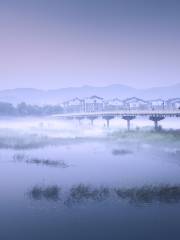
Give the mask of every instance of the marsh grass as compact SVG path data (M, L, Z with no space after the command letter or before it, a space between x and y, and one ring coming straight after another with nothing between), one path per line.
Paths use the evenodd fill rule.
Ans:
M46 135L33 134L23 133L25 134L12 131L7 131L7 134L6 131L2 133L0 133L0 149L6 149L23 150L44 148L47 146L54 146L74 144L78 144L83 142L86 141L90 142L96 140L100 141L105 140L105 138L84 137L74 137L70 138L70 137L65 138L59 137L54 137Z
M25 134L26 135L8 136L1 136L0 139L0 149L31 149L44 147L50 144L52 144L54 145L58 143L57 139L54 139L56 138L51 139L45 136L39 136L35 134L31 135Z
M180 130L169 130L153 131L145 131L133 130L128 132L126 131L116 131L107 135L113 139L125 142L134 142L153 143L159 144L170 143L180 143Z
M47 134L30 133L21 131L14 131L10 129L1 129L0 136L0 149L13 149L17 150L34 149L43 148L50 145L55 146L62 145L75 144L87 141L89 142L98 141L117 140L125 142L133 142L133 141L157 143L174 142L180 143L180 130L162 130L157 132L153 131L133 130L129 132L125 131L121 131L107 132L105 136L101 137L69 137L65 138L59 137L54 137Z

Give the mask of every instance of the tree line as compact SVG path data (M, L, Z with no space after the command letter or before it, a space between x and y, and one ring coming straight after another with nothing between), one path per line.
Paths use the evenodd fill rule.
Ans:
M0 102L0 116L46 116L54 114L58 114L63 112L63 108L59 105L46 105L42 106L26 104L27 103L21 103L16 106L13 105L13 104L5 102Z

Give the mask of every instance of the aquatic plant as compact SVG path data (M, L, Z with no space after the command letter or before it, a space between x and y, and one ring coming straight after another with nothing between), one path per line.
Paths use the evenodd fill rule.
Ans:
M50 200L54 201L58 201L59 199L59 197L61 189L57 186L50 186L46 187L35 186L32 190L28 192L29 197L34 200L42 200L44 199L50 201Z
M113 149L112 152L112 154L116 156L117 155L124 155L130 154L134 153L130 150L126 149Z
M122 199L125 199L131 202L132 203L153 203L151 202L167 203L180 202L180 186L178 185L176 186L163 185L159 186L143 186L139 188L138 187L126 189L120 188L116 188L115 191L118 197Z
M89 185L80 184L70 188L68 191L63 192L61 187L55 186L42 187L36 186L30 191L28 193L29 197L34 200L41 200L43 199L56 201L61 199L62 204L67 206L71 206L88 202L97 202L104 201L109 199L113 199L113 201L124 200L131 204L137 204L144 205L155 203L163 203L167 204L180 203L180 185L163 185L155 186L147 185L140 187L125 188L119 187L106 187L102 186L98 187L94 187ZM61 198L59 197L61 193Z
M106 187L94 188L90 186L82 184L77 185L79 186L75 186L71 188L69 196L69 200L77 201L88 200L95 200L99 201L104 199L108 197L109 195L109 188Z

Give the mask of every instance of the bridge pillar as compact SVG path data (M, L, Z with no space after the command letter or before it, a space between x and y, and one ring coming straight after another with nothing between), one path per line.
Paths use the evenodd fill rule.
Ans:
M74 117L66 117L66 120L70 120L71 121L75 119Z
M166 118L164 116L154 115L153 115L149 117L150 120L154 122L154 127L157 132L158 129L158 122Z
M76 119L78 120L79 124L80 126L81 124L81 120L85 118L81 116L77 116Z
M97 116L88 116L87 119L89 119L91 122L91 126L93 126L94 120L98 118Z
M103 119L105 119L107 123L107 128L109 128L110 124L110 120L114 118L114 116L103 116Z
M121 118L127 121L127 130L130 131L130 121L136 118L137 117L133 116L129 115L129 116L128 115L124 116Z

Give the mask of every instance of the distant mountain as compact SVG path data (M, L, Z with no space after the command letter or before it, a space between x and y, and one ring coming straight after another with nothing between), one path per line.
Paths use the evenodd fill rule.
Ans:
M103 87L96 87L90 86L74 87L64 88L53 90L41 90L29 88L20 88L16 89L4 90L0 91L0 101L14 103L12 104L17 104L21 102L25 102L31 104L38 104L42 105L47 104L57 104L62 102L76 97L83 98L95 95L108 99L118 97L121 99L123 99L134 96L145 99L153 99L160 98L167 99L171 98L180 97L180 84L173 85L166 87L159 87L144 89L137 89L125 85L116 84Z

